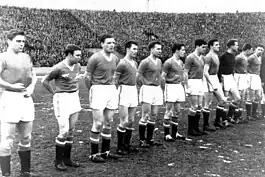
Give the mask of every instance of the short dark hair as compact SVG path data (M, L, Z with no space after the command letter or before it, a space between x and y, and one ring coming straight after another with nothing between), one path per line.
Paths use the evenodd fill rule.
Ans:
M214 45L215 42L219 42L218 41L217 39L212 39L208 42L208 46L209 48Z
M162 47L162 43L158 41L153 41L149 43L148 46L149 51L150 50L156 46L154 45L161 45Z
M195 42L195 47L205 45L207 45L207 42L205 40L201 39L196 39Z
M100 36L99 41L100 39L100 43L104 43L105 41L105 39L109 38L113 38L113 36L109 34L102 34L104 35Z
M7 35L7 39L12 40L17 36L20 35L25 36L25 32L21 30L17 29L10 29L12 30L8 31Z
M235 45L236 41L237 42L239 41L236 39L230 39L227 43L227 47L229 48L234 45Z
M138 43L135 41L129 40L131 41L126 42L125 45L125 49L130 48L133 44L137 46L138 46Z
M174 43L171 49L174 54L176 51L176 50L180 50L182 48L180 47L186 46L184 44L180 43Z
M251 49L252 47L252 45L248 43L245 43L242 48L242 51L246 51Z
M260 47L262 48L265 49L264 46L265 45L259 44L255 46L257 47L255 48Z
M65 49L64 52L65 55L67 56L69 53L73 55L74 53L74 51L81 50L81 48L74 44L68 44Z

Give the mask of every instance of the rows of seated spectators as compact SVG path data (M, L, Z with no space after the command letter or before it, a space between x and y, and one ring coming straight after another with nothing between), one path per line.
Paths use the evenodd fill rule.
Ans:
M22 8L4 6L0 6L0 51L4 51L6 47L5 38L5 31L14 28L19 28L25 30L29 39L27 45L26 50L31 56L35 66L51 66L63 59L62 49L68 43L74 43L81 46L84 51L81 64L85 65L87 60L92 53L87 49L94 48L100 48L100 44L98 40L99 36L106 33L112 34L116 38L117 44L117 50L120 54L125 52L123 46L125 42L130 39L138 41L141 47L137 60L139 61L148 55L147 44L152 40L160 40L164 45L162 59L164 60L171 55L170 46L175 42L181 42L186 43L187 53L191 52L194 48L193 43L196 38L202 38L206 40L213 38L219 38L223 52L226 48L225 43L230 38L235 38L239 39L239 43L249 42L253 44L265 43L265 13L225 13L221 14L213 13L188 13L184 14L166 13L160 13L154 12L150 13L128 12L102 11L78 10L61 10Z

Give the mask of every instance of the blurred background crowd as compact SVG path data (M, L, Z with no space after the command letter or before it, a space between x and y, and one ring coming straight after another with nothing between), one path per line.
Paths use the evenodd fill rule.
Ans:
M140 46L140 50L137 59L138 62L148 55L147 44L153 40L160 40L163 44L163 50L162 59L163 61L171 55L171 47L174 42L180 42L185 44L187 53L191 52L194 48L194 39L201 38L207 40L214 38L219 39L221 46L221 52L226 51L226 42L231 38L237 38L241 47L246 42L253 44L265 44L265 13L183 13L179 14L173 13L161 13L151 12L147 13L139 12L92 11L90 10L61 10L39 9L4 6L0 6L0 52L2 52L7 48L6 39L6 32L13 28L18 28L25 31L28 38L25 50L32 58L34 66L39 67L49 67L63 60L63 49L69 43L73 43L82 47L83 53L81 64L86 65L87 60L92 54L92 49L100 48L99 36L106 33L111 34L115 37L117 44L116 49L117 53L120 57L125 53L124 44L127 40L135 40L139 42Z

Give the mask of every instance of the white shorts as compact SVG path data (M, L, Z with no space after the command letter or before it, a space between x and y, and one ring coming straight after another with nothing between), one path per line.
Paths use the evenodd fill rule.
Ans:
M183 87L182 84L165 84L165 89L164 94L165 102L184 102L185 100L185 92Z
M142 103L142 102L151 104L152 105L163 105L163 92L160 86L155 86L143 85L140 89L139 101Z
M209 78L212 84L212 86L206 81L206 77L205 79L206 85L205 83L206 91L207 92L213 92L215 88L216 89L219 89L217 90L222 91L222 88L221 83L220 83L217 75L209 75Z
M249 74L249 88L253 90L258 90L262 89L261 83L261 79L259 75L255 74Z
M227 91L228 92L234 89L234 90L238 90L237 87L236 81L233 75L231 74L229 75L222 75L223 79L223 87L224 91Z
M118 109L118 90L117 90L115 85L92 85L92 87L90 89L89 95L90 107L93 109L104 110L105 108L112 109Z
M120 85L118 89L119 95L119 105L125 106L128 107L137 107L138 105L138 95L136 86L122 85Z
M247 74L241 74L235 73L234 75L234 79L235 78L238 90L245 90L249 88L249 78Z
M77 90L76 92L70 93L65 92L61 93L55 93L53 96L53 104L55 115L57 119L63 118L68 120L71 114L73 114L80 111L82 109L80 104L79 93Z
M186 92L188 93L186 94L194 95L194 96L196 95L200 96L199 95L203 96L204 95L204 91L205 89L203 83L203 79L188 79L188 87Z
M0 118L2 122L14 123L18 123L19 121L23 121L27 122L29 121L33 121L35 116L35 110L33 101L31 97L25 98L24 95L26 93L20 92L13 92L4 90L1 97L0 110Z

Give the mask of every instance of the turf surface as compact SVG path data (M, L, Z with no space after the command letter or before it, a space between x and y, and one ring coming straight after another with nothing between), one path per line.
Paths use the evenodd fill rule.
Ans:
M174 177L174 176L185 177L265 177L265 151L264 147L265 143L264 128L265 130L265 120L259 120L251 122L247 124L239 124L227 129L218 131L209 135L196 138L192 137L192 141L178 141L171 143L164 143L162 146L145 149L136 154L127 155L117 161L110 160L103 164L92 163L89 159L90 148L88 139L92 121L91 112L84 111L80 113L79 120L74 134L75 138L73 149L73 159L79 161L82 165L79 169L69 168L67 172L59 172L55 170L53 163L55 156L55 138L58 133L58 126L54 116L52 105L52 95L47 92L38 81L35 89L34 98L36 111L36 115L32 137L32 170L41 177L94 177L101 176L105 177L109 176L114 177ZM162 107L159 115L156 127L158 128L155 134L155 138L163 143L163 130L162 123L164 108ZM12 166L13 176L17 176L20 168L19 161L16 151L18 146L15 143L12 158ZM80 97L83 108L88 108L88 92L84 85L81 81ZM187 127L187 113L185 106L180 123L180 132L186 135ZM116 127L118 123L118 115L115 114L112 136L112 151L115 151L116 145ZM133 145L138 145L138 129L135 122L133 135ZM136 118L137 123L140 118L140 111L138 107ZM214 110L211 114L212 120L214 116Z

